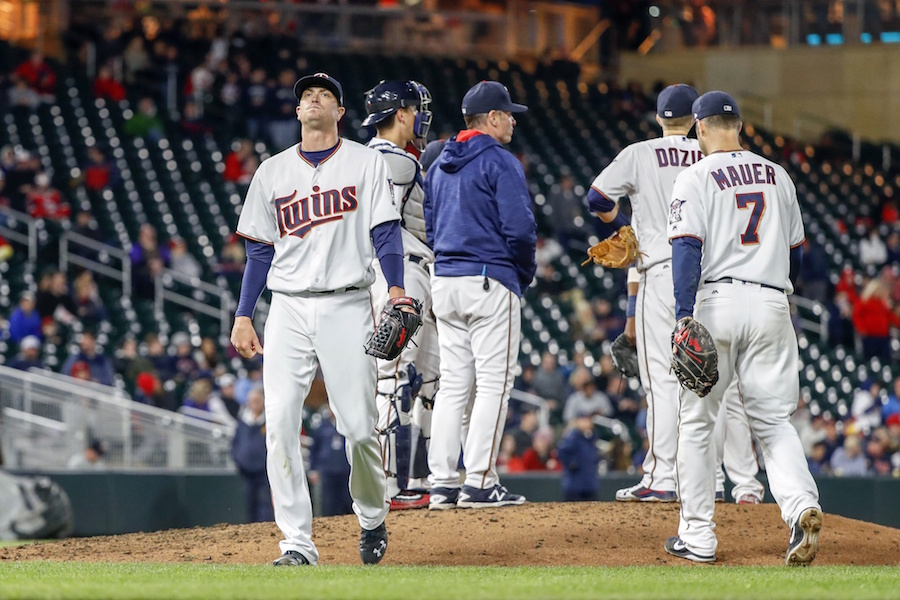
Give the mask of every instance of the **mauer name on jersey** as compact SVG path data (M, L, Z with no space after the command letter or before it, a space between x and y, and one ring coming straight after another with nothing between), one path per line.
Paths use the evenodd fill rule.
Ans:
M655 152L659 167L687 167L699 161L703 156L701 150L687 150L676 148L657 148Z
M358 209L355 186L347 186L339 191L335 189L331 190L321 191L318 186L314 186L309 196L297 199L297 190L288 196L274 199L280 233L280 237L287 235L293 235L302 238L313 228L331 222L343 219L345 213L352 212Z
M765 165L758 163L751 164L741 164L719 169L710 173L720 190L740 185L761 184L775 185L775 169L770 165Z

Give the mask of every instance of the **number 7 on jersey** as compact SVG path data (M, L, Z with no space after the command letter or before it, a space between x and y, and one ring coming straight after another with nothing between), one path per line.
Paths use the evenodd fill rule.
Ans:
M753 245L759 243L758 230L761 218L765 209L765 198L763 192L757 192L753 193L744 193L735 195L738 209L747 209L750 204L753 205L748 225L745 231L740 237L743 245Z

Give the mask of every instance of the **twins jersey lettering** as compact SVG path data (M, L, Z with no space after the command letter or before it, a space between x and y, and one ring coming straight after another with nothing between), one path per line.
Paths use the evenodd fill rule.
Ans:
M625 148L593 181L592 188L614 201L623 196L630 196L632 208L632 224L639 242L640 249L645 255L640 259L639 270L644 271L655 264L672 259L666 228L666 217L670 200L670 191L678 174L687 167L698 162L702 157L697 141L683 136L666 136L632 144Z
M376 137L368 142L368 147L381 152L388 166L394 188L395 207L402 216L402 237L405 255L415 255L423 258L429 263L434 261L433 251L427 244L424 215L424 180L421 170L421 166L415 156L386 139Z
M334 152L315 167L300 156L299 143L263 161L252 179L239 220L237 233L246 238L275 246L275 254L267 277L267 287L275 292L294 293L314 291L328 291L351 286L366 288L374 282L375 276L371 263L375 256L371 240L371 229L378 224L400 219L394 204L389 173L381 154L349 140L340 139ZM373 198L372 203L360 202L359 198Z
M783 167L749 151L715 153L682 172L675 181L669 212L669 238L691 236L700 239L704 245L701 266L701 282L730 278L763 284L793 292L793 287L789 279L790 261L788 249L798 246L806 239L794 184Z

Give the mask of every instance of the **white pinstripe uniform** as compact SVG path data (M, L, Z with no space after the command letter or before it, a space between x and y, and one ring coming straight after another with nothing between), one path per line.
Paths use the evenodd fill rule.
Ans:
M594 180L592 188L613 201L623 196L631 198L632 222L642 255L638 261L639 285L635 316L636 340L641 383L647 399L647 434L650 446L643 463L643 478L637 486L661 492L676 491L675 462L677 443L677 403L680 386L671 368L671 345L670 334L675 322L675 306L671 270L671 250L666 231L672 187L679 173L702 158L697 141L680 135L669 135L628 145ZM735 492L755 494L762 499L763 486L755 479L758 469L747 422L735 384L726 396L728 436L724 419L716 430L720 465L724 454L729 475L736 486ZM628 488L617 493L618 500L633 500ZM724 491L724 476L719 468L721 479L718 489Z
M375 254L370 232L376 225L401 218L394 207L388 170L380 153L342 138L334 152L315 167L299 154L298 144L264 161L253 176L236 231L245 238L272 245L275 250L266 285L272 292L272 303L265 327L264 383L266 398L267 473L271 485L276 522L286 538L280 543L282 552L298 551L313 565L318 561L318 552L312 540L312 508L300 448L301 410L319 366L322 370L338 432L346 438L353 508L363 529L372 530L383 524L389 505L376 430L376 362L363 349L376 321L369 288L376 279L372 264Z

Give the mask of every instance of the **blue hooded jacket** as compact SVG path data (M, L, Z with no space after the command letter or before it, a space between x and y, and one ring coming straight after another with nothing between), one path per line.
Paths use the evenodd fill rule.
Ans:
M447 142L439 158L426 175L424 208L428 243L435 252L435 275L444 277L475 276L484 275L497 281L521 297L535 275L536 226L523 170L518 160L492 137L473 130L465 130Z

